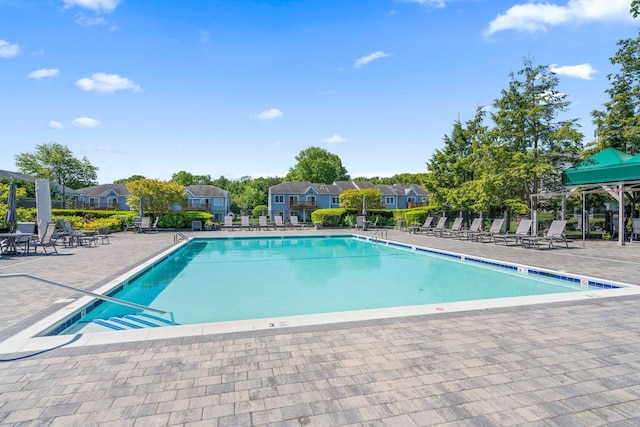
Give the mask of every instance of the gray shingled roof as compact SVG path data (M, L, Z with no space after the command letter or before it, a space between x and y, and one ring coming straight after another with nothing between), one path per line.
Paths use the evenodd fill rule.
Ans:
M195 197L227 197L229 192L216 186L210 185L190 185L185 188Z
M96 186L86 187L75 191L80 195L86 197L103 197L113 190L117 195L122 196L127 196L130 194L128 189L125 184L104 184Z

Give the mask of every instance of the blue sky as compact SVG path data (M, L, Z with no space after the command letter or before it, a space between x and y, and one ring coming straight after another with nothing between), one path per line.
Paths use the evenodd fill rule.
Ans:
M521 70L524 57L531 57L536 65L548 65L560 75L560 89L573 104L566 118L578 118L587 143L594 137L590 113L606 102L607 75L617 70L610 64L618 40L638 36L638 23L629 16L630 0L549 0L545 2L493 0L318 0L296 1L4 0L0 0L0 170L15 170L14 154L33 151L37 144L55 142L68 146L77 158L85 157L97 167L100 184L137 174L166 181L178 170L226 178L284 176L296 163L295 156L309 146L319 146L339 156L352 177L426 172L426 163L458 119L469 120L478 106L489 106L509 84L509 73Z

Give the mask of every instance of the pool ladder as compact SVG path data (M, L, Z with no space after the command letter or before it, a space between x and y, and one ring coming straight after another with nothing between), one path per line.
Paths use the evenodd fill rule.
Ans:
M372 241L378 241L382 239L387 240L388 234L388 232L386 228L382 228L377 230L376 231L371 238Z
M187 244L190 245L191 239L182 233L181 232L177 232L174 236L174 244L176 244L180 241L185 240L183 241L187 241Z

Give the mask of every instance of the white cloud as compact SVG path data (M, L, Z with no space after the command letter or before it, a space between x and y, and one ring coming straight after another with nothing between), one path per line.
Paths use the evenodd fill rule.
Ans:
M335 134L329 138L325 139L324 142L331 144L342 143L346 141L344 138L337 134Z
M490 35L503 30L513 30L531 32L546 31L548 27L566 24L576 24L598 21L633 21L630 12L630 0L569 0L564 6L548 3L532 3L520 4L513 6L490 22L486 33Z
M109 22L105 19L101 17L88 17L81 14L77 16L75 21L78 25L86 27L98 26L102 26L109 25Z
M141 92L142 90L140 86L128 79L115 74L95 73L89 78L83 78L75 82L77 86L86 91L95 91L101 93L112 93L119 90L131 90L134 92Z
M4 58L8 58L16 56L20 54L20 49L19 45L10 43L5 40L0 39L0 57Z
M578 78L586 80L592 80L592 74L596 73L596 70L588 63L570 66L558 66L555 64L550 65L550 71L559 75L565 75L565 76Z
M64 0L64 8L68 9L76 6L84 9L91 10L98 13L110 13L114 11L120 2L120 0Z
M57 69L41 69L33 71L27 75L28 78L32 78L39 79L49 77L53 77L59 74L59 70Z
M359 68L375 60L385 57L391 56L391 54L386 53L382 51L378 51L373 53L366 56L360 58L356 60L353 67L355 68Z
M416 3L424 6L428 6L440 8L444 8L447 0L401 0L402 2L409 3Z
M51 129L63 129L64 127L65 126L61 123L56 121L51 121L48 123L48 127Z
M257 115L255 117L260 120L270 120L282 117L283 114L279 109L275 108L271 108L271 109L263 111Z
M76 119L71 122L72 126L78 127L82 127L91 128L99 126L101 122L95 119L90 118L86 117L82 117Z

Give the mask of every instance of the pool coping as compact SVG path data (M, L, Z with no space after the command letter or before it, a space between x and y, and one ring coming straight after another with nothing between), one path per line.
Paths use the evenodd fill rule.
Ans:
M631 284L566 273L560 270L552 270L459 253L357 234L345 234L335 235L327 234L314 236L283 236L278 238L337 237L351 236L356 238L418 251L453 257L466 261L491 264L502 267L516 268L519 273L533 274L540 272L556 276L576 278L582 283L604 283L620 287L583 292L573 292L532 296L489 299L436 304L408 306L316 314L175 326L169 327L94 333L79 333L75 335L35 336L95 300L90 297L81 297L0 343L0 353L12 353L42 351L62 346L77 347L164 339L236 332L282 329L292 327L318 325L402 317L471 311L559 302L579 301L601 298L640 295L640 286ZM190 242L182 241L107 283L93 292L104 295L114 288L146 271ZM254 239L259 237L240 237L227 236L223 237L202 238L204 240ZM69 301L60 300L61 305Z

